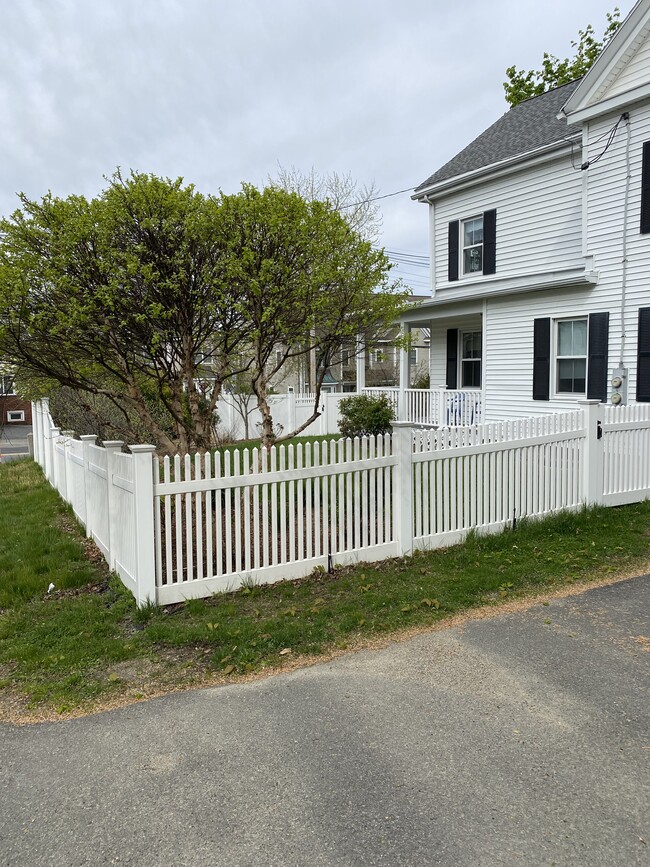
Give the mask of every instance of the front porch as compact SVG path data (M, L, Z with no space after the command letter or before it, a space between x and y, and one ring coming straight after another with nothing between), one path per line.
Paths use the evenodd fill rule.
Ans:
M483 394L481 390L473 389L448 389L445 385L435 389L363 388L362 393L372 396L386 395L392 404L396 420L427 427L458 426L467 426L483 422Z

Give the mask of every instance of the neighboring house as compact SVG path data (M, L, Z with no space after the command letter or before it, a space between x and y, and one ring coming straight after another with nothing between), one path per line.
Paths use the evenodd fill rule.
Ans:
M431 387L482 388L485 420L565 410L583 398L634 403L650 401L650 0L638 2L585 77L517 105L417 188L412 198L429 206L432 298L401 318L406 328L429 328Z
M364 363L364 384L369 387L394 387L399 384L400 352L397 343L400 328L396 326L373 338L372 347L363 353ZM357 391L358 355L354 346L344 347L331 359L323 381L322 392L353 392ZM313 354L289 361L272 382L275 393L285 393L291 388L297 393L312 391L311 382L316 379L317 358ZM408 355L409 385L417 384L428 375L429 355L429 333L426 327L413 327L411 335L411 347ZM420 304L425 298L413 295L409 300L412 304Z
M9 368L0 366L0 426L15 424L32 424L31 409L31 403L18 397L15 392L14 385L14 374Z

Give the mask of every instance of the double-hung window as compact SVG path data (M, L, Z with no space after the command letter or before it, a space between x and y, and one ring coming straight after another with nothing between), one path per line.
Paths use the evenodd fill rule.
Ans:
M461 238L462 236L462 251L461 255L462 271L463 275L472 274L480 274L483 270L483 215L462 221Z
M491 209L467 218L452 221L448 225L448 280L452 281L489 275L496 273L496 209Z
M555 364L555 390L558 395L569 394L585 394L586 390L587 364L587 348L588 322L586 318L560 320L556 320Z
M461 358L460 362L461 378L461 388L481 388L481 367L482 345L482 335L481 331L461 332Z

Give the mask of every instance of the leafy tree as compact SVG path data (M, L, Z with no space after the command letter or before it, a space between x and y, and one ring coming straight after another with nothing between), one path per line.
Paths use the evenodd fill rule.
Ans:
M387 280L391 265L386 256L359 235L328 201L307 201L295 193L276 188L260 191L246 184L237 196L222 196L224 243L229 245L229 282L241 300L243 314L250 327L250 345L251 363L247 373L262 416L262 443L267 446L296 435L317 418L323 379L342 345L352 344L357 334L380 331L393 323L404 305L407 294ZM284 432L281 438L276 438L268 396L271 381L286 364L313 353L317 357L313 412L296 430Z
M504 84L506 100L512 107L525 100L582 77L586 74L620 25L620 11L616 7L612 13L607 13L607 25L599 41L591 24L578 32L578 39L571 42L571 47L577 50L572 58L560 59L548 53L544 53L541 70L518 70L514 65L505 70L508 79Z
M129 415L134 415L156 444L166 453L208 448L214 442L214 410L226 374L249 332L238 299L227 283L225 253L213 242L220 213L218 201L198 194L191 186L135 172L125 179L117 171L100 197L89 201L77 195L62 200L49 194L39 202L21 196L22 207L0 225L0 355L16 363L26 374L104 398ZM210 392L204 395L197 386L197 369L201 356L210 352L217 373ZM160 422L159 402L171 421L171 431Z
M90 407L112 403L126 422L133 417L164 453L210 448L216 444L215 408L226 381L247 372L264 418L263 441L273 442L273 425L266 397L273 349L285 345L284 360L315 349L325 361L343 339L369 325L391 321L401 309L401 294L387 285L388 262L384 254L371 248L328 203L309 203L296 194L277 189L258 191L248 185L237 195L203 196L181 182L133 172L127 179L117 172L102 195L89 201L77 195L62 200L49 194L39 202L21 196L22 208L0 223L0 355L44 389L52 383L104 399L85 403Z

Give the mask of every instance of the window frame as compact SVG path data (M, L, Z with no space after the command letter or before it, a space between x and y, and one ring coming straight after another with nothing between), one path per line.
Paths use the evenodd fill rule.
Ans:
M459 388L463 390L482 390L483 348L483 334L480 328L473 328L468 330L463 330L459 329L458 342L459 340L458 351L458 378ZM480 340L480 355L476 358L466 358L464 355L464 339L465 335L478 335ZM480 385L473 385L464 385L463 366L463 362L468 362L474 365L478 365Z
M25 423L25 410L7 410L6 414L7 418L7 423ZM19 416L16 418L12 418L12 416Z
M484 212L459 220L459 276L461 279L466 278L472 278L483 275L485 247L485 237ZM471 244L466 246L464 243L465 237L465 225L478 220L481 220L481 242L477 244ZM480 258L481 266L479 270L465 271L465 250L473 249L480 248Z
M589 350L589 315L575 315L554 318L552 321L553 329L551 353L552 363L552 396L557 399L574 399L581 397L585 398L588 390ZM585 351L583 355L574 354L570 355L559 355L559 342L560 324L568 323L584 322L586 327L585 336ZM584 360L584 389L580 391L559 391L559 362L564 360Z
M15 387L15 375L7 373L0 373L0 397L16 396ZM6 384L7 380L9 383L9 388L12 390L4 390L7 388Z

